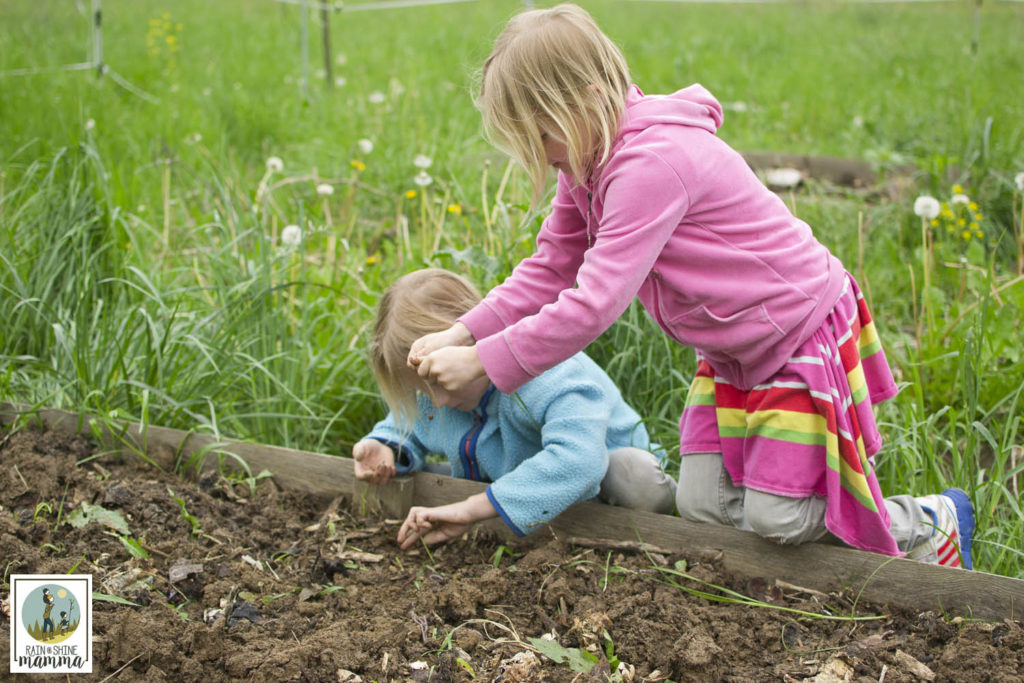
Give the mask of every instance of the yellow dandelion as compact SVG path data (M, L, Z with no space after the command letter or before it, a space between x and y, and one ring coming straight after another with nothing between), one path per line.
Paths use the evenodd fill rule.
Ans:
M961 236L964 241L970 241L972 237L972 233L968 230L964 230L963 232L962 230Z
M961 218L957 220L959 227L963 227L967 225L967 223L966 219L962 218Z
M972 230L978 230L980 226L977 222L971 222L968 227Z
M953 212L951 210L948 206L944 206L943 210L942 212L945 217L949 218L953 218L954 216Z
M462 208L460 204L456 203L448 206L447 211L448 213L458 215L462 215Z
M181 23L177 23L175 26L176 31L180 32L181 31L183 30L183 26Z
M956 229L954 225L950 223L946 224L947 231L951 233L955 231Z
M983 231L979 230L975 230L975 234L979 239L983 237L984 235Z
M366 167L365 163L359 160L353 160L350 162L350 166L358 171L363 171Z
M978 211L979 207L979 206L976 202L972 201L970 202L967 205L970 211Z
M983 217L982 213L978 212L977 211L974 215L974 219L977 221L981 221Z
M417 192L415 190L409 189L411 190L407 190L404 194L405 198L409 199L413 199L417 196Z
M379 263L382 259L379 253L374 253L366 258L365 265L373 265Z
M176 42L177 40L176 36L173 35L169 35L166 37L166 41L169 45L173 46Z
M938 219L932 219L929 224L933 227L938 227L940 223Z
M956 184L952 186L952 192L955 194L960 194L964 192L964 190L962 186L958 184Z

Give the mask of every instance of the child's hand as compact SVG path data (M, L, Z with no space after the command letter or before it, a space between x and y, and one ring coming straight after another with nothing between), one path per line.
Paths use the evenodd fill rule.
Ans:
M434 351L421 360L417 368L417 372L426 382L436 384L449 392L458 392L474 380L486 374L475 346L449 346Z
M441 348L449 346L468 346L474 344L475 340L465 325L460 322L455 322L451 327L444 331L426 335L416 340L411 346L407 361L410 368L416 368L427 355Z
M396 473L394 453L390 447L378 441L371 439L365 439L356 443L353 448L354 472L356 479L367 481L374 484L384 484L390 482Z
M428 545L456 538L466 531L473 523L498 515L485 493L477 494L457 503L432 508L424 507L415 507L411 508L398 533L398 541L402 549L407 549L420 539Z

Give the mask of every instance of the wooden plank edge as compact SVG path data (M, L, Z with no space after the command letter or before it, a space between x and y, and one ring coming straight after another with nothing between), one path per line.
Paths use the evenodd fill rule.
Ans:
M843 546L819 543L785 546L772 543L753 533L729 527L690 522L677 517L624 509L593 502L575 505L550 523L549 530L563 537L579 536L614 541L644 543L680 553L720 553L725 570L743 576L776 579L823 592L843 591L864 601L915 611L934 611L951 615L1000 620L1024 618L1024 580L977 571L968 571L884 556ZM416 472L415 499L416 505L433 506L454 502L485 489L485 484Z
M813 543L796 546L779 546L749 532L728 527L694 523L675 517L586 502L572 507L548 525L548 532L566 537L581 536L619 542L636 541L683 553L721 553L725 570L739 575L777 579L819 591L847 591L864 601L919 611L928 610L985 619L1021 619L1024 614L1024 581L983 572L953 569L826 544ZM401 518L411 505L434 506L456 502L485 489L486 484L421 472L380 488L355 481L351 459L306 451L233 441L217 441L209 436L173 429L120 421L97 423L111 443L143 449L161 465L207 452L204 468L213 468L222 460L226 467L237 467L236 458L245 462L254 474L266 468L281 487L302 490L324 499L350 494L364 509ZM0 404L0 423L8 423L27 411L49 428L70 433L93 434L87 416L54 409L22 410L9 404ZM546 537L543 529L527 538ZM110 425L122 431L112 434Z

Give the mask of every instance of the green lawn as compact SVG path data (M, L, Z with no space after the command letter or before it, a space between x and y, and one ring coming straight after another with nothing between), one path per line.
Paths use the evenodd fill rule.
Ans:
M378 294L400 273L429 264L455 268L486 288L500 281L529 250L544 209L530 210L524 178L484 141L470 95L472 76L506 19L523 5L491 0L394 10L334 13L331 17L331 83L325 77L319 12L309 13L307 85L302 83L301 8L268 0L110 0L103 4L103 46L108 75L59 69L90 59L89 2L6 2L0 27L0 72L36 70L0 79L0 398L343 455L383 411L363 353ZM877 464L885 492L929 493L955 484L970 492L980 514L975 564L983 570L1024 577L1022 390L1024 367L1019 341L1024 292L1018 258L1023 196L1013 181L1024 169L1024 104L1019 85L1024 66L1024 5L1012 3L907 3L702 4L606 0L584 4L626 52L636 83L653 94L701 81L727 106L721 136L738 149L839 156L869 161L881 180L870 190L837 189L814 182L786 200L862 281L903 392L880 410L886 444ZM678 444L677 420L693 366L691 352L671 344L636 307L590 348L666 445ZM964 219L943 215L925 229L911 208L920 193L948 202L958 191L974 202ZM430 186L416 185L416 155L429 157ZM289 249L280 238L286 225L301 226L302 242ZM280 157L284 169L268 173L267 158Z

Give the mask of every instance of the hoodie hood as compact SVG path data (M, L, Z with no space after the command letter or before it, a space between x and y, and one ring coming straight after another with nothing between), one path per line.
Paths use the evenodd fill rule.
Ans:
M637 86L633 86L627 96L626 110L619 133L620 137L626 134L643 130L657 124L671 124L689 126L703 129L714 134L723 121L722 107L715 97L705 88L699 84L694 84L671 94L645 96Z

